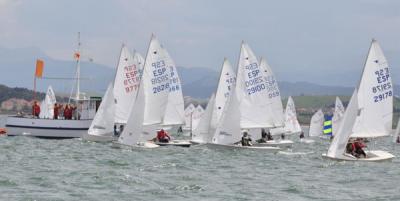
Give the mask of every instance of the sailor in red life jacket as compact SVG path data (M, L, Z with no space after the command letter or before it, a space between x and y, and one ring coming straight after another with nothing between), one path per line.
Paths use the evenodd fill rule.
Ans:
M167 132L162 129L161 130L157 132L157 139L159 142L168 143L170 141L170 137Z
M35 117L39 118L40 111L40 107L37 102L38 101L34 101L34 103L32 107L32 115Z
M353 155L357 157L358 158L362 155L363 155L365 159L366 158L366 154L364 150L362 149L367 146L364 144L360 138L358 138L352 145L352 149Z
M68 103L65 107L64 111L64 115L65 119L68 119L66 120L71 119L72 119L72 111L69 106Z
M53 117L54 119L58 119L59 113L61 112L59 112L62 107L62 105L60 104L55 103L54 108L54 112Z

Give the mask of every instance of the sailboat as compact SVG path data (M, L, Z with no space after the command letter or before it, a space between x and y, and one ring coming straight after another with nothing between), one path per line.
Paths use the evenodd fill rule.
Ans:
M339 97L336 97L335 103L335 107L332 119L332 133L334 136L335 131L339 126L342 118L344 114L345 109L342 102Z
M151 148L159 146L154 143L155 142L149 141L154 138L157 128L159 128L163 121L165 114L169 92L170 80L170 72L167 63L167 55L157 39L154 35L152 35L144 65L143 72L135 102L131 110L126 126L118 139L114 144L118 146L124 145L127 146L142 146Z
M283 117L283 112L279 89L274 74L264 58L261 59L259 64L255 55L247 43L243 42L242 44L239 62L238 66L236 90L238 90L237 94L240 101L241 119L241 125L242 129L248 130L254 139L258 139L261 138L260 132L262 128L272 129L272 128L284 126ZM272 145L277 146L288 146L294 142L290 141L285 142L277 141L268 141L270 142L255 144L257 146L268 146Z
M42 101L40 106L41 110L39 116L39 118L43 118L52 119L54 115L54 105L56 102L56 97L54 92L51 86L49 86L46 93L45 99Z
M197 127L193 132L192 139L191 141L195 143L210 143L215 132L217 126L220 120L226 103L230 96L232 90L236 81L236 77L231 65L229 61L225 57L220 73L219 80L215 96L212 96L210 99L204 114L203 114Z
M352 96L341 122L327 153L322 156L330 159L341 160L364 161L375 161L390 160L396 156L384 151L374 151L372 150L366 151L367 158L357 158L350 154L346 153L346 147L350 138L372 138L388 136L391 130L393 111L393 94L391 78L388 64L378 43L376 40L372 40L371 46L366 60L361 79Z
M10 136L15 135L23 135L48 138L77 138L81 137L86 133L90 126L96 111L96 105L98 100L87 97L80 90L80 79L81 81L80 72L80 35L78 32L78 47L74 55L76 59L76 74L74 80L76 81L75 96L71 94L70 99L77 105L76 114L72 120L62 119L51 119L35 118L31 116L11 116L7 117L6 127Z
M312 117L310 122L309 133L309 137L313 137L320 136L322 135L323 131L324 115L321 109L319 109Z
M114 101L113 87L110 83L105 93L101 103L95 116L87 133L83 135L83 139L88 141L105 142L114 140L114 117L116 105Z
M207 144L213 147L219 147L235 149L249 149L262 150L272 152L277 152L281 149L279 147L263 146L241 146L240 142L242 135L242 130L240 125L241 119L240 103L237 97L236 90L232 90L232 92L226 104L219 123L214 134L212 139L212 143Z

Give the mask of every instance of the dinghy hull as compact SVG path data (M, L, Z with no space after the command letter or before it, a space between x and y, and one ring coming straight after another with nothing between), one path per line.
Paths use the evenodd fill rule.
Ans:
M271 140L264 143L257 143L252 146L259 147L261 147L270 146L284 148L288 148L293 147L291 146L295 143L293 141L289 140Z
M187 141L179 140L173 140L167 143L157 142L155 142L156 145L163 146L176 146L185 147L189 147L191 146L191 142Z
M327 154L322 154L322 157L328 159L340 161L354 161L371 162L390 161L394 158L396 157L388 152L379 150L373 150L371 151L365 151L367 155L367 158L362 158L364 157L358 158L357 158L349 154L344 154L343 157L337 158L332 157L325 155Z
M281 150L279 147L265 146L259 147L261 146L250 146L232 145L226 145L210 143L207 143L207 146L213 148L230 149L243 149L254 150L258 150L267 152L276 153Z

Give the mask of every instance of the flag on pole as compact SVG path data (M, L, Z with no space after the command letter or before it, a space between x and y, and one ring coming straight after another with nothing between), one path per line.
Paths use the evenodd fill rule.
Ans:
M37 59L36 64L35 77L40 78L42 78L44 65L44 61L40 59Z

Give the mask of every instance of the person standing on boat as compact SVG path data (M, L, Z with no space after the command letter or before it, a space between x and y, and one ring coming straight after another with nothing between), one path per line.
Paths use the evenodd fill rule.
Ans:
M53 114L54 119L58 119L59 113L60 115L60 110L62 107L62 105L60 104L55 103L54 106L54 116Z
M267 141L272 141L273 139L272 135L271 134L269 130L267 133Z
M34 101L34 103L32 107L32 115L37 118L39 118L40 111L40 107L37 102L38 101Z
M67 121L68 120L72 119L72 111L69 106L69 104L66 104L66 105L64 109L64 117Z
M170 140L171 139L167 132L162 129L161 130L157 132L157 140L160 142L164 143L168 143Z
M243 135L241 141L242 146L252 146L252 142L251 144L252 139L251 139L246 131L242 133L244 134Z

